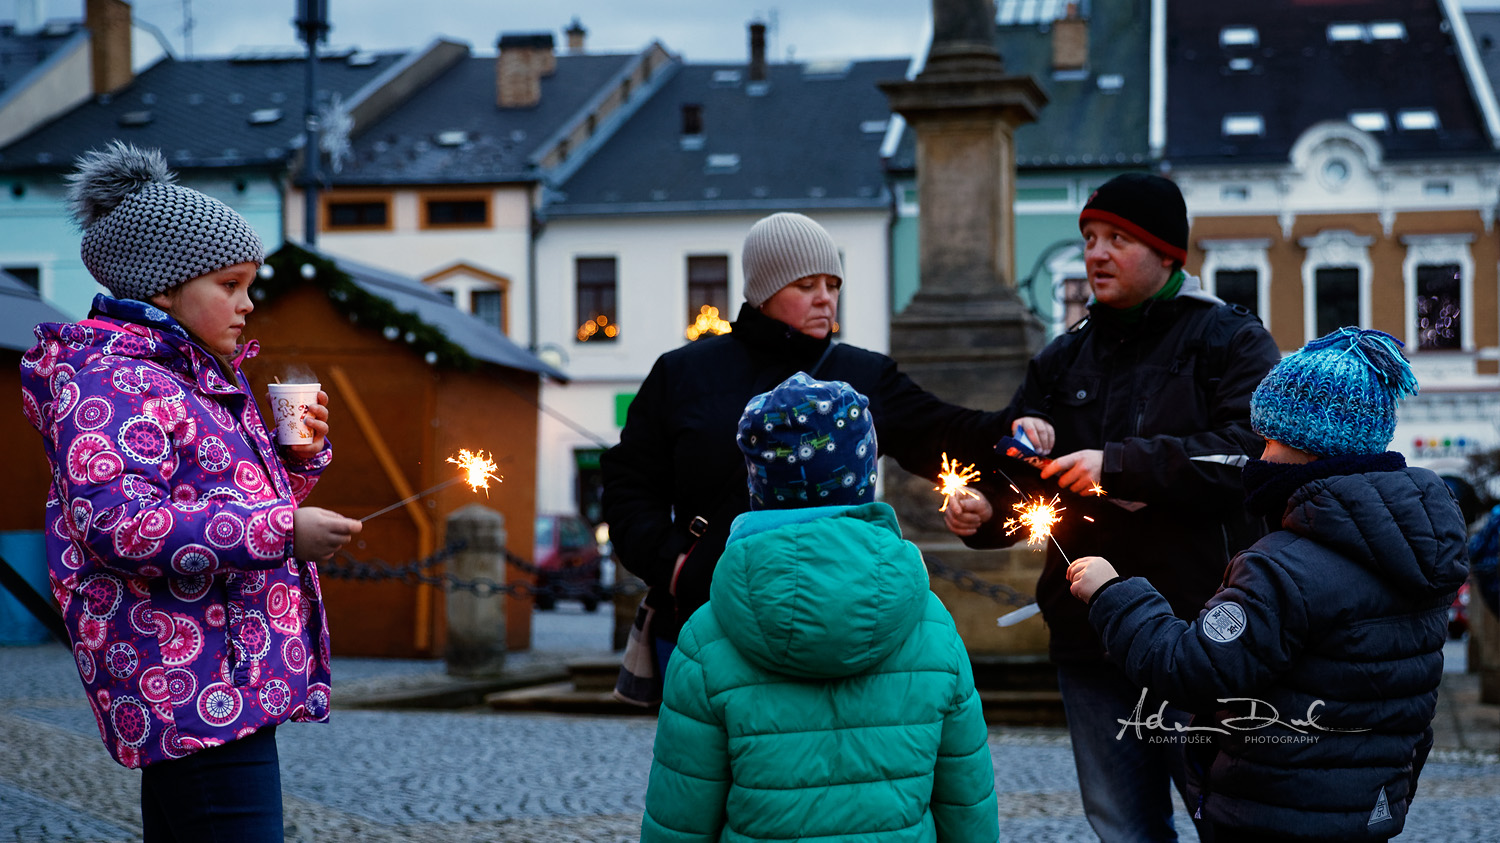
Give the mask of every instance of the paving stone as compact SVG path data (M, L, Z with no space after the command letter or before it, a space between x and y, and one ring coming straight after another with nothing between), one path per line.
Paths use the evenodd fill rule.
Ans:
M329 724L292 724L278 731L286 811L286 840L323 843L472 842L634 843L638 838L656 722L652 718L496 713L483 709L452 711L336 710ZM102 747L67 650L56 645L0 648L0 652L0 841L134 843L139 837L138 773L115 766ZM1043 728L994 729L991 736L1003 840L1048 843L1096 840L1084 818L1066 731ZM1500 757L1489 751L1436 752L1426 768L1402 841L1500 841L1500 812L1493 810L1500 790ZM608 635L608 613L588 615L564 602L556 612L538 614L533 651L512 655L516 664L530 664L588 654ZM335 705L339 694L402 685L420 686L444 675L442 662L335 659ZM1177 823L1184 843L1198 840L1180 804Z

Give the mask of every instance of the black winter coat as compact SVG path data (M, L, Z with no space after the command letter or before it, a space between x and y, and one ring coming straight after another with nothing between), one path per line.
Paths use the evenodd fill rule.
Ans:
M1448 606L1467 575L1464 521L1444 482L1427 469L1407 468L1314 479L1291 494L1280 528L1234 559L1223 588L1192 622L1180 620L1146 580L1121 580L1096 592L1089 615L1114 661L1133 679L1185 709L1215 714L1193 719L1213 739L1207 752L1191 751L1190 788L1206 819L1247 830L1292 835L1318 841L1384 839L1400 832L1428 748L1442 668ZM1248 718L1250 702L1224 702L1233 698L1258 700L1255 718ZM1295 720L1316 720L1317 726L1288 727Z
M744 457L736 444L737 425L747 401L801 370L823 380L843 380L868 397L881 453L893 457L907 471L934 478L940 469L942 451L985 453L1007 432L1002 415L967 409L943 401L919 387L887 356L848 345L813 339L745 304L727 335L702 339L660 356L630 405L619 443L601 457L604 482L603 510L620 563L651 586L656 607L655 634L675 641L677 626L706 601L713 568L724 547L731 521L749 507ZM693 550L677 581L676 612L663 610L675 559L691 545ZM708 520L707 532L695 543L687 528L697 515Z
M1103 450L1102 499L1061 493L1064 510L1035 592L1049 628L1053 661L1078 662L1103 658L1098 640L1087 619L1087 607L1068 592L1065 556L1103 555L1125 576L1143 576L1161 591L1181 618L1193 618L1221 583L1228 560L1265 531L1245 513L1241 465L1261 452L1264 441L1249 428L1250 395L1281 354L1255 315L1200 292L1197 279L1188 275L1177 298L1148 302L1139 323L1123 325L1111 308L1095 303L1086 322L1052 341L1033 360L1007 412L1007 420L1030 415L1050 420L1057 432L1052 457L1087 449ZM1008 546L1025 537L1023 532L1006 537L1002 524L1017 496L1004 484L984 487L997 515L965 543L978 547ZM1042 482L1026 466L1009 459L1003 468L1028 494L1049 497L1059 492L1054 478ZM1147 504L1133 511L1109 503L1109 498Z

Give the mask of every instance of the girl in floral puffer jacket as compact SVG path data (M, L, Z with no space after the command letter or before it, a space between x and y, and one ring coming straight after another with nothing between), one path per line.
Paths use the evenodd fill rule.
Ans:
M142 767L142 812L146 840L282 840L282 820L275 726L288 720L326 721L330 688L328 635L316 567L360 530L359 522L316 508L298 507L330 460L325 393L309 411L313 443L277 449L239 368L259 347L239 342L263 251L257 235L237 212L201 193L172 184L162 156L117 143L83 158L70 197L84 230L82 256L93 276L115 295L97 297L89 320L37 326L38 343L22 358L23 412L40 433L53 471L46 534L52 588L70 630L75 661L107 749L125 767Z

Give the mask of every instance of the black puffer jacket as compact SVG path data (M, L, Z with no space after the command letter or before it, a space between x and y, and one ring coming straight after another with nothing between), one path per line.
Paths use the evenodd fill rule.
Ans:
M1405 467L1398 454L1390 454L1395 469L1317 478L1293 491L1280 527L1233 560L1225 585L1194 622L1181 621L1148 583L1138 578L1119 581L1096 592L1089 614L1113 660L1133 679L1183 708L1214 715L1196 717L1193 725L1213 728L1211 750L1200 754L1191 787L1205 818L1225 825L1322 841L1384 839L1400 832L1430 741L1449 605L1467 575L1464 522L1444 482L1429 470ZM1252 719L1249 702L1223 703L1231 698L1259 700ZM1291 727L1293 720L1316 720L1317 726Z
M1187 276L1176 298L1148 302L1139 323L1124 325L1110 307L1094 304L1087 322L1050 342L1032 361L1006 417L1034 416L1049 419L1057 431L1053 457L1091 448L1103 451L1102 485L1108 498L1062 495L1063 514L1035 593L1050 629L1052 658L1062 663L1101 659L1102 655L1084 605L1069 594L1061 548L1072 558L1091 554L1107 557L1124 576L1144 576L1162 591L1181 618L1193 618L1220 584L1229 558L1264 532L1244 513L1241 464L1260 453L1264 442L1249 428L1249 397L1280 354L1256 316L1202 293L1196 277ZM1024 538L1024 533L1005 536L1003 522L1017 498L1005 482L984 486L997 515L965 543L978 547L1006 546ZM1054 478L1042 482L1023 465L1007 459L1002 469L1029 494L1049 497L1059 491ZM1132 511L1111 503L1109 499L1147 504Z
M949 405L916 385L888 356L851 346L811 338L747 305L742 308L730 334L704 339L664 354L657 361L630 406L619 444L602 455L604 516L621 563L651 586L658 610L654 632L675 641L676 627L707 600L713 567L723 550L732 518L748 509L745 462L734 438L746 402L801 370L822 380L844 380L869 398L880 450L913 473L935 478L943 451L985 453L1007 432L1001 415ZM676 611L661 611L676 557L694 543L687 527L697 515L709 522L678 579Z

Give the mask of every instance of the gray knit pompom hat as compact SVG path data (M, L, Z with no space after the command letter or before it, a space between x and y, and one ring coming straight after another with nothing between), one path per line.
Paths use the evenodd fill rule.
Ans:
M117 298L143 300L195 278L244 262L263 263L263 244L249 223L229 206L198 191L173 184L175 178L158 150L143 150L121 141L112 141L102 150L92 150L79 158L77 172L67 175L69 207L83 232L81 254L88 271Z
M742 252L745 298L752 307L758 308L769 298L786 286L804 277L825 274L837 277L842 281L843 271L837 247L830 235L816 222L802 214L783 212L763 218L752 227L745 240Z

